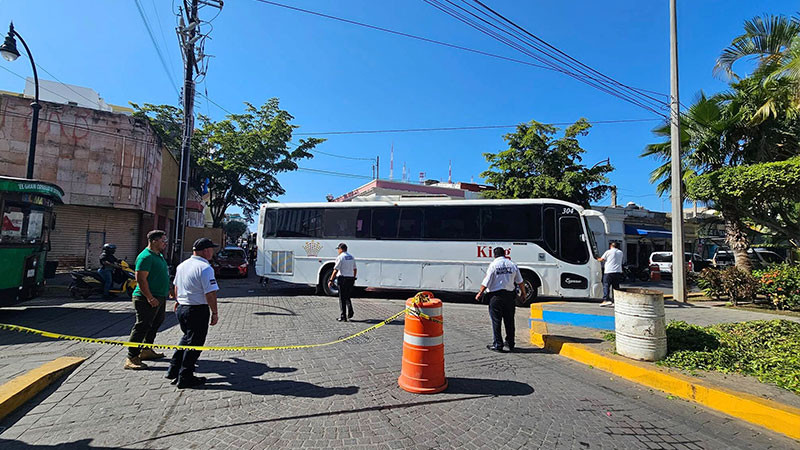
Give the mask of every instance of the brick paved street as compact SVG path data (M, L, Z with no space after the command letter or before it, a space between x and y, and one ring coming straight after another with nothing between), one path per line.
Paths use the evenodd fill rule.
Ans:
M122 371L123 348L48 340L0 331L0 376L4 381L36 358L82 352L93 355L71 375L1 422L0 448L53 448L66 444L66 448L466 448L682 449L797 448L799 443L681 400L671 398L528 346L527 309L517 310L518 342L524 347L519 354L495 354L484 349L491 336L486 306L471 303L468 296L444 296L446 366L450 387L445 393L427 396L413 395L397 388L401 357L403 322L399 320L345 344L308 350L253 352L204 352L197 371L210 380L204 389L179 391L164 378L167 360L153 362L151 371ZM334 299L315 296L308 289L279 287L261 288L253 281L223 280L220 324L210 330L207 345L272 345L326 342L368 327L400 310L406 293L367 292L355 300L356 316L352 323L336 323L338 305ZM134 318L128 302L65 302L57 299L40 299L1 312L3 321L70 334L125 338ZM180 333L170 312L157 342L177 343Z

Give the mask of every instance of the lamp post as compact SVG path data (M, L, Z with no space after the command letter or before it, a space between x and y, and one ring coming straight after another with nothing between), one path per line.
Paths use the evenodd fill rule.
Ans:
M31 62L33 72L35 92L34 102L30 104L33 111L31 129L31 133L27 166L26 179L33 179L35 155L39 113L41 106L39 103L39 87L38 76L35 63L31 53L25 41L15 30L14 30L13 21L10 25L9 30L4 42L0 47L0 54L6 61L15 61L20 55L16 45L15 37L21 41Z

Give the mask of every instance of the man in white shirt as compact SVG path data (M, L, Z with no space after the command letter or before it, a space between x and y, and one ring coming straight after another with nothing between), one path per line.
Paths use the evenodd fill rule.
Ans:
M177 300L176 313L180 327L184 334L178 345L193 346L203 346L208 332L209 321L212 326L218 324L217 292L218 288L213 269L209 263L214 254L214 248L219 247L209 239L201 238L193 243L193 256L178 265L172 288L172 295ZM205 378L194 376L194 366L201 352L194 350L176 350L172 358L166 378L173 379L179 389L199 387L205 383Z
M488 268L476 298L479 302L484 292L488 291L490 317L492 322L493 336L493 345L486 345L489 350L500 352L504 352L501 328L501 320L505 327L506 335L506 344L512 353L515 349L515 326L514 317L516 306L516 293L515 286L519 286L522 297L525 298L526 294L522 276L518 268L506 255L505 250L501 247L495 247L492 252L495 258Z
M622 268L623 260L623 252L618 247L618 243L612 241L608 250L597 260L604 263L603 288L603 301L599 306L613 306L613 300L611 300L613 293L610 288L620 290L620 283L623 278L623 272Z
M338 274L338 278L337 282L339 290L340 312L340 316L336 321L346 321L354 316L354 312L351 300L351 296L357 272L355 258L347 252L348 246L344 243L340 243L337 247L338 255L335 261L334 269L329 280L329 285L332 285Z

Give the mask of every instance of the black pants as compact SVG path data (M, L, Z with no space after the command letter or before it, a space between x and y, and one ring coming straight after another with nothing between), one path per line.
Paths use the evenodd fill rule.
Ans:
M510 347L515 346L515 327L514 316L516 308L516 301L515 303L516 292L501 290L488 293L489 303L489 312L492 323L493 335L493 346L500 348L503 346L503 342L501 330L501 322L504 324L506 333L506 344Z
M353 314L353 309L351 299L352 291L354 286L355 278L351 277L339 276L337 280L339 291L339 300L341 317L345 318Z
M208 332L210 317L210 310L208 305L179 305L176 313L180 327L184 334L178 345L197 346L203 346ZM195 364L200 355L201 351L191 350L176 350L171 360L169 370L169 375L177 375L179 379L184 380L189 379L193 377Z
M151 306L145 297L141 296L133 296L133 303L136 314L136 321L131 331L129 342L153 343L157 332L164 321L165 317L166 298L155 296L159 303L156 307ZM140 348L129 347L127 355L131 358L140 356Z
M606 301L610 300L610 299L613 294L614 293L609 291L612 286L616 290L620 290L620 283L623 278L623 273L607 273L603 275L603 300Z

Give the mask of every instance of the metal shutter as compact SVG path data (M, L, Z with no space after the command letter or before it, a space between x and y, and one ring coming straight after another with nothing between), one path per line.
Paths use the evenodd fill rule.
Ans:
M52 249L47 259L59 261L59 267L83 267L85 263L88 232L105 232L105 243L113 243L117 245L116 257L126 259L133 264L140 250L139 245L141 213L137 211L69 205L60 205L55 207L56 217L56 228L51 234ZM99 266L99 261L90 261L90 268Z

